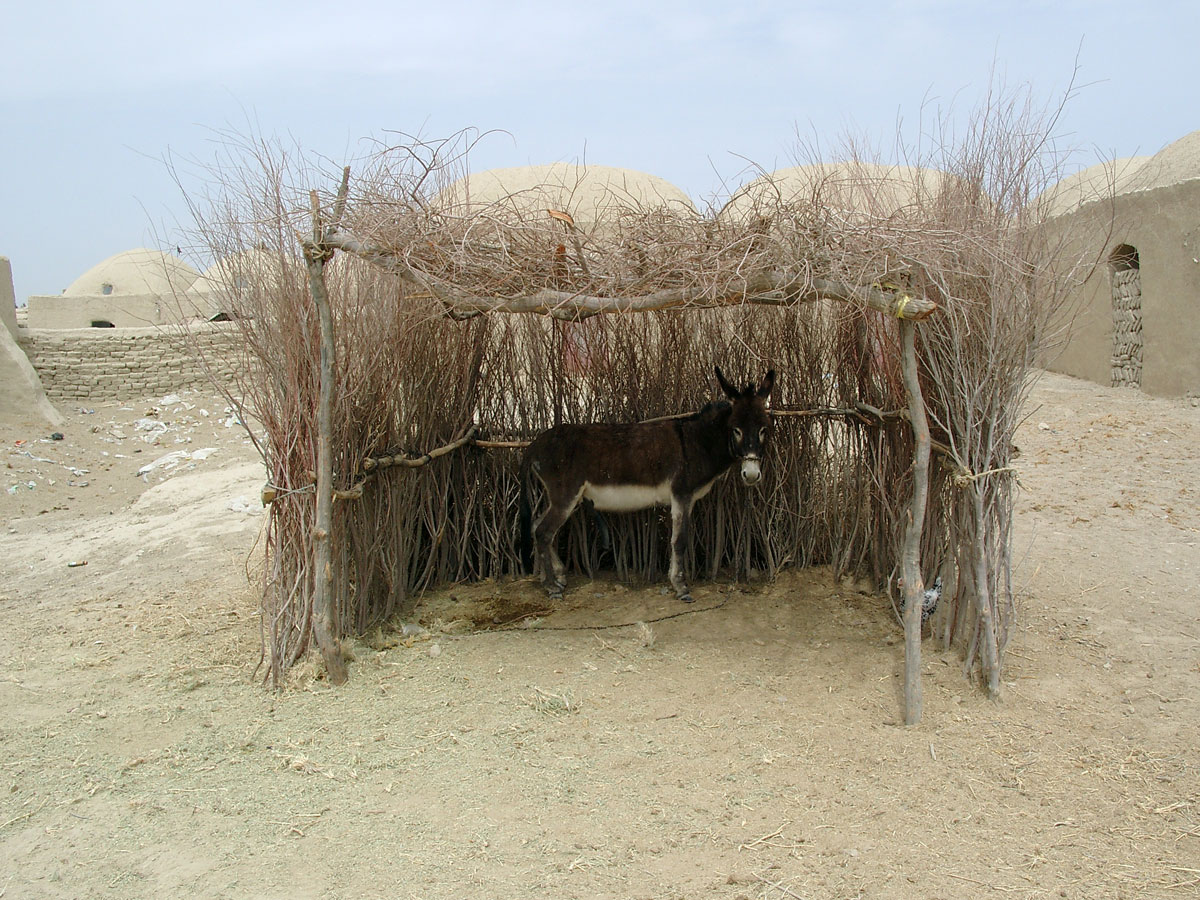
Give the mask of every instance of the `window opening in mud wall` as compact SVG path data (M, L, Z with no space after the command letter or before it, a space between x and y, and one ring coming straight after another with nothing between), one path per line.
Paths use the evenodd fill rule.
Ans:
M1113 330L1113 342L1111 366L1111 384L1115 387L1140 387L1143 356L1142 329L1142 297L1139 254L1135 247L1120 243L1109 256L1109 268L1111 279Z

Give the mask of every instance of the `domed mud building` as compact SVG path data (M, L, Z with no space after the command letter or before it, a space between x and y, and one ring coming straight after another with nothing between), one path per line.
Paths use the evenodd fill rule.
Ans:
M98 327L140 327L175 323L199 314L183 302L186 290L201 276L198 271L176 256L154 249L138 248L119 253L99 263L78 277L59 295L33 295L28 300L27 327L38 329L65 329Z
M720 212L720 217L735 221L760 214L774 204L819 199L820 203L846 211L881 218L917 213L940 197L957 182L953 177L936 169L854 162L850 163L818 163L780 169L755 179L737 190Z
M544 165L493 169L469 174L440 192L434 204L440 209L473 212L489 206L499 206L523 216L544 217L550 209L569 214L578 228L587 231L599 224L612 222L623 210L634 209L650 210L664 208L676 213L695 215L695 207L685 192L662 178L633 170L599 165L579 165L560 162Z

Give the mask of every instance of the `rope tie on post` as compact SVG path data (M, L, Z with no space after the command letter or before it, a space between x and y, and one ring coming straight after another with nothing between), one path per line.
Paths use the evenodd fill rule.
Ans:
M1019 484L1019 469L1014 466L1005 466L987 470L979 473L973 473L965 469L954 476L954 484L959 487L965 487L979 480L992 475L1008 473L1012 473L1016 476Z

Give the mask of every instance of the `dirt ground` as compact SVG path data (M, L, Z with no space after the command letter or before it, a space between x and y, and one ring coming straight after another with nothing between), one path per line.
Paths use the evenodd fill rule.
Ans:
M307 664L278 695L262 687L253 571L263 473L252 448L221 402L200 394L70 409L60 442L40 430L0 426L5 541L0 556L0 897L557 898L1124 898L1200 896L1200 595L1200 411L1195 400L1164 401L1047 374L1035 391L1020 444L1019 626L1007 653L1003 698L989 701L963 677L959 657L925 641L925 720L914 729L900 726L903 643L887 603L820 570L789 574L772 585L696 585L697 603L682 616L630 627L680 610L663 590L573 579L565 601L524 630L493 626L546 603L531 581L474 585L425 598L416 635L385 629L356 643L350 684L334 690Z

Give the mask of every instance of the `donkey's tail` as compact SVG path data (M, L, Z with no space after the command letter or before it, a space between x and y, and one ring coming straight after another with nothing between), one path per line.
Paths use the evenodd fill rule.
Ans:
M532 513L530 501L530 477L531 473L528 457L522 461L519 474L520 488L519 513L520 547L520 558L523 571L528 574L533 572L534 566L532 547Z

